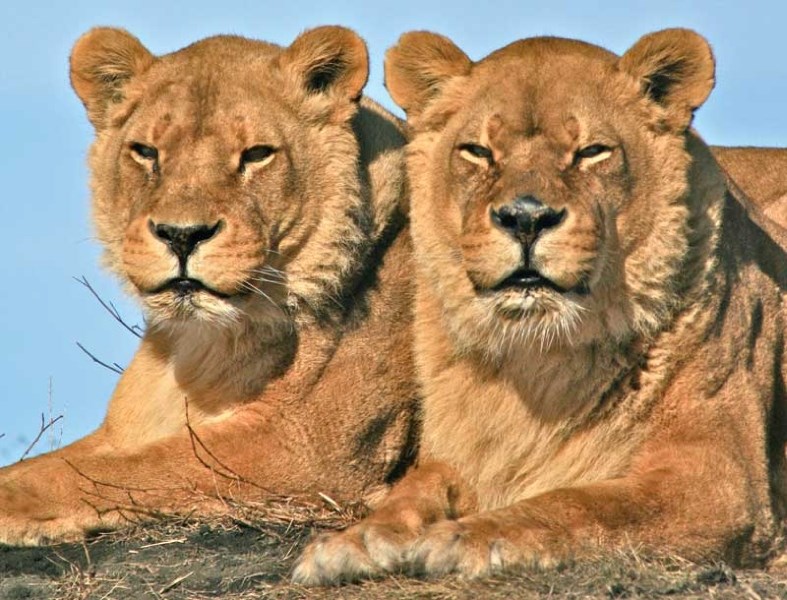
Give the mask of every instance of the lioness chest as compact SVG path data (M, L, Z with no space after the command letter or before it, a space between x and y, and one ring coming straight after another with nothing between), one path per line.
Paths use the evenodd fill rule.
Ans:
M477 494L480 510L495 509L549 490L622 476L631 465L633 457L647 433L645 424L624 418L602 419L589 424L588 409L577 405L572 413L564 406L581 394L572 388L575 378L542 377L540 387L533 388L533 394L544 394L537 403L504 376L482 377L467 364L461 363L444 370L425 385L423 448L427 458L450 463Z

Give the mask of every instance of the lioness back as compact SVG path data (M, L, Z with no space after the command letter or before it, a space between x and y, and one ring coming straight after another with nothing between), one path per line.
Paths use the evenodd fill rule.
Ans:
M749 199L753 199L766 215L787 229L787 149L779 148L733 147L713 147L713 154L723 168L731 175L734 182L742 188Z

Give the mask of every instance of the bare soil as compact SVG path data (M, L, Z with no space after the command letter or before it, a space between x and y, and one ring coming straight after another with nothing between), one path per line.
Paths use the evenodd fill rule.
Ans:
M97 535L85 542L36 548L0 547L0 599L118 599L155 598L178 599L226 598L233 599L260 598L426 598L443 599L464 598L483 599L560 597L565 598L714 598L787 599L787 565L766 570L735 570L723 564L697 565L675 558L645 559L634 551L541 572L524 571L470 581L457 578L421 580L400 576L335 588L305 588L291 584L288 575L299 552L315 531L342 527L358 513L350 511L327 506L236 507L221 517L198 520L169 520L146 526L134 526L119 532Z

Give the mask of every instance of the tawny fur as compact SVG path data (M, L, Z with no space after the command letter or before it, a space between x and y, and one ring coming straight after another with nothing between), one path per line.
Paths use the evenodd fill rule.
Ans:
M366 77L366 50L358 37L343 28L322 28L300 37L289 49L236 37L214 37L167 56L154 57L135 38L119 30L100 28L87 33L73 48L71 80L97 132L91 155L94 218L107 263L144 307L149 327L139 350L119 382L103 424L96 433L60 451L0 470L0 542L27 544L76 538L92 528L113 526L164 511L211 511L211 498L253 499L268 493L323 491L341 497L355 497L398 474L412 448L415 386L410 347L411 256L401 209L406 209L399 122L372 102L357 99ZM151 232L149 221L182 225L224 222L218 236L198 246L188 260L189 273L231 299L200 293L185 300L172 292L150 293L176 273L177 259ZM733 171L758 172L775 158L770 152L746 148L743 160L727 165ZM249 163L240 173L241 152L260 143L279 148L270 163ZM753 176L745 181L767 200L784 187L777 176L764 189ZM132 142L157 147L158 165L133 152Z
M310 544L294 571L295 580L310 584L335 582L403 570L430 575L456 572L469 577L516 566L549 566L579 556L627 547L676 553L695 560L722 559L745 565L761 564L777 553L787 501L787 417L785 333L787 270L787 233L761 213L726 177L707 147L690 128L693 112L705 101L713 86L714 60L705 39L688 30L667 30L646 36L620 58L598 47L572 40L537 38L516 42L474 64L445 37L423 32L405 34L386 57L386 84L396 102L406 109L412 133L408 163L417 282L415 333L416 361L424 395L422 441L418 462L373 515L342 533L323 537ZM564 215L527 243L495 224L492 214L525 195ZM552 282L531 287L497 287L523 267Z
M782 227L787 228L787 150L780 148L735 147L712 147L713 153L717 160L744 192L749 200L753 201L769 218L779 223Z
M140 347L117 386L104 421L95 433L61 450L0 470L0 543L31 544L77 538L92 529L110 527L161 512L205 512L221 506L220 499L252 500L269 494L323 492L335 498L357 499L389 481L403 468L414 445L416 397L408 323L411 303L411 251L406 230L403 137L399 121L374 103L360 97L368 72L365 44L356 34L338 26L306 31L288 48L232 36L211 37L172 54L154 58L132 35L118 29L92 29L76 43L71 58L71 81L97 131L91 154L93 214L106 263L144 307L147 329ZM222 224L213 237L198 244L187 260L187 274L221 295L202 290L184 296L161 286L180 273L177 257L152 229L161 223L178 226ZM243 161L244 150L263 144L274 148L273 159ZM158 150L157 161L140 153L137 143Z

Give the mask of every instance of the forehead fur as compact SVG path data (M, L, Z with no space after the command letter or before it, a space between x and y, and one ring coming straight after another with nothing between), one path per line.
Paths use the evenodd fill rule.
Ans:
M555 85L574 87L584 82L595 83L604 75L609 75L614 68L617 58L614 54L596 46L575 40L548 37L517 41L493 53L474 65L471 71L470 79L484 85L490 83L497 85L509 82L521 89L538 90L542 93L553 93Z
M592 44L577 40L555 37L536 37L516 41L491 53L484 59L475 64L477 68L485 64L514 59L524 59L535 60L562 56L578 59L585 59L610 63L614 63L618 58L614 53Z
M202 77L218 80L250 80L249 74L257 69L260 73L270 69L271 61L282 52L282 48L274 44L237 36L219 35L199 41L175 52L158 57L147 74L147 79L152 81L165 76L181 77L186 73L191 77Z
M421 117L412 121L417 128L440 127L451 114L460 113L467 115L463 121L495 112L506 120L506 125L526 133L546 125L545 121L537 122L533 119L548 119L551 114L560 120L587 112L605 93L608 82L622 80L617 66L618 58L615 54L597 46L576 40L553 37L540 37L516 41L494 52L474 64L466 76L456 77L447 82L442 93L427 108ZM622 87L636 94L636 84ZM580 114L563 114L566 110L576 111Z
M158 57L149 70L132 83L128 92L130 99L136 95L150 105L163 96L177 89L200 98L209 105L222 97L238 102L244 99L240 91L245 88L259 94L265 89L282 91L281 79L272 67L276 57L283 51L280 47L270 43L233 36L215 36L200 41L178 51Z

